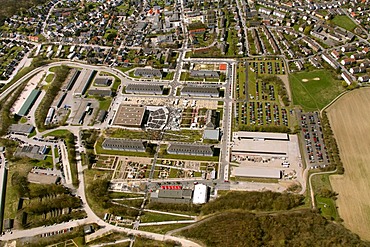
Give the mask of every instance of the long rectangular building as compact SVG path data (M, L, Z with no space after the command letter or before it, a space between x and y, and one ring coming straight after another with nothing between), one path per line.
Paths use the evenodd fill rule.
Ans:
M278 169L268 168L264 168L244 167L232 167L233 171L232 172L234 176L239 177L261 178L273 178L280 179L282 176L282 171Z
M185 86L181 91L181 96L189 96L208 97L219 97L220 94L219 89L220 88L214 87L203 87Z
M84 69L81 73L76 82L77 86L77 87L74 92L73 95L77 97L80 97L86 93L86 92L97 72L94 70L90 70Z
M169 144L171 145L167 148L167 152L170 154L188 155L201 156L213 156L214 153L213 146L209 145L196 144L180 143L177 143L173 144Z
M130 84L125 88L126 93L135 94L144 94L159 95L163 94L163 86L159 85L147 84Z
M122 151L141 152L145 152L146 148L145 146L145 142L138 140L131 140L116 138L107 138L103 141L102 145L103 149L112 150Z
M32 107L39 96L41 92L40 90L35 89L33 90L32 90L29 96L26 100L17 114L17 115L22 116L23 116L27 115L29 111Z

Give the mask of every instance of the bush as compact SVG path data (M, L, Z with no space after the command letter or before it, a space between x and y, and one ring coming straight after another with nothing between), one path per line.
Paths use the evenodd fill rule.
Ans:
M231 191L225 195L220 197L215 200L203 205L200 211L204 214L211 214L216 212L234 209L254 210L261 211L271 211L288 210L299 206L303 204L304 196L300 195L284 193L279 193L270 191L262 192L253 192Z
M52 104L55 98L58 94L63 83L67 77L69 72L69 68L66 66L59 66L55 72L55 78L48 88L46 93L44 97L40 103L35 113L36 125L39 130L55 128L58 125L50 124L46 126L44 125L45 121L48 111Z

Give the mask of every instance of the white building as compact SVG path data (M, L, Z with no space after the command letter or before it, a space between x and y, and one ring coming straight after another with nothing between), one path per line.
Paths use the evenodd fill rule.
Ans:
M193 203L196 204L202 204L207 202L208 200L208 187L206 185L202 184L197 184L194 189L193 196Z

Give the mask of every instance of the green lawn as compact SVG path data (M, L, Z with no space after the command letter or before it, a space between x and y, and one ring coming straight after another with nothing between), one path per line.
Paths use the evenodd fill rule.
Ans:
M68 135L70 132L69 131L64 129L59 129L61 130L56 130L51 132L44 135L42 136L44 137L48 136L63 137L66 135Z
M152 232L155 233L164 234L169 231L185 227L191 225L191 223L186 223L182 224L170 224L164 225L146 226L141 226L139 229L139 230Z
M145 214L141 217L141 221L142 223L149 222L153 222L170 221L185 220L189 220L189 218L187 217L176 216L165 214L155 213L149 212L145 212Z
M46 78L45 79L46 82L48 83L52 82L52 81L54 78L54 74L48 74Z
M345 15L336 15L331 21L332 23L349 31L353 31L357 25L347 16Z
M331 175L325 174L323 175L317 175L313 176L311 180L313 189L315 193L316 205L320 210L322 215L327 218L330 219L338 220L339 216L337 211L336 206L334 199L321 196L320 195L320 190L332 190L329 177Z
M316 201L316 205L320 210L322 215L327 218L330 219L334 220L338 220L339 216L337 212L336 205L334 200L330 198L326 198L319 196L315 196Z
M99 101L99 109L102 110L108 110L112 101L112 98L110 97L106 97L108 98L104 98L104 100Z
M187 160L204 161L219 161L219 157L217 156L198 156L186 155L168 154L159 154L160 159L161 158L168 159Z
M323 70L317 70L310 72L301 72L290 74L289 78L292 92L293 100L294 105L299 105L306 111L313 111L321 109L329 103L344 90L341 84L341 80L336 80L330 72ZM314 78L320 78L320 80L314 80Z

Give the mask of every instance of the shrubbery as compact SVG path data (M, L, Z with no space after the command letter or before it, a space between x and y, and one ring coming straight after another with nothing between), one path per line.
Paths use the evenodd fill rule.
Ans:
M35 113L36 125L39 130L55 128L57 126L53 124L50 124L46 126L44 125L45 121L48 111L52 104L55 98L58 94L60 90L63 83L67 77L69 72L69 68L66 66L59 66L55 72L55 79L51 83L48 88L45 95L39 105Z
M339 155L339 149L335 138L332 130L330 126L329 120L326 112L324 111L323 111L321 119L321 123L322 125L325 144L327 149L328 155L330 161L329 164L330 164L329 168L336 168L339 175L344 173L344 169L343 164Z
M181 235L202 241L207 246L218 247L231 246L235 247L248 246L320 246L369 246L369 243L361 241L359 237L348 230L341 225L329 221L317 213L306 210L292 212L267 214L256 214L238 211L222 213L191 228L181 232Z
M281 193L269 191L263 192L254 192L231 191L225 195L220 197L215 200L203 205L200 211L204 214L211 214L217 212L235 209L253 210L262 211L271 211L288 210L299 206L303 204L304 196L295 194Z

